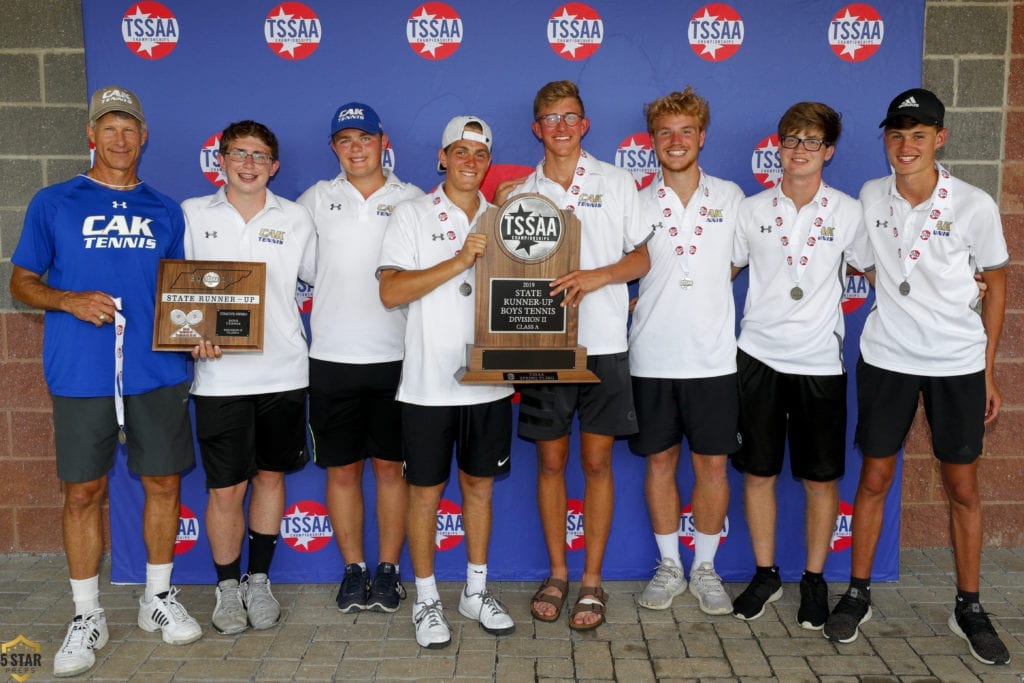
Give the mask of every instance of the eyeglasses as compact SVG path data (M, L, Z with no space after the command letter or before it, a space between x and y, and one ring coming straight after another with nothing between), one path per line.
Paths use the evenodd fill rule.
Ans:
M575 113L560 114L556 113L552 113L536 118L537 121L548 127L555 127L560 121L564 121L567 126L574 127L578 125L582 119L582 115Z
M223 153L223 156L239 164L243 164L250 158L254 165L261 166L268 165L274 161L271 156L261 152L257 152L249 153L242 150L236 149Z
M790 149L796 149L801 143L806 151L813 152L817 151L823 147L829 147L830 143L817 139L812 138L808 139L803 139L793 136L782 136L780 139L780 144L783 148Z

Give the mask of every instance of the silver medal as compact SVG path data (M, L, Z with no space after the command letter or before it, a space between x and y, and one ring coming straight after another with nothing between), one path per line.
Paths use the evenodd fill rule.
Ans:
M119 443L123 445L126 443L127 439L126 433L123 428L118 431L118 439Z
M459 289L460 294L464 296L469 296L472 292L472 286L468 282L464 282L460 284Z
M911 287L907 281L904 281L899 284L898 290L901 295L905 296L909 295L910 291L911 291Z
M802 289L798 286L795 286L791 289L790 294L791 298L795 301L799 301L803 297L804 293Z
M693 279L688 276L685 276L680 280L679 285L682 289L687 290L693 288L694 284Z

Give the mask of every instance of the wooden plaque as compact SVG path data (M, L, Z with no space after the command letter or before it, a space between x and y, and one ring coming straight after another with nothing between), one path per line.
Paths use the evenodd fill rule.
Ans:
M558 209L556 205L541 194L529 193L512 197L499 208L489 208L477 222L478 230L487 235L487 248L475 267L476 306L474 344L467 347L467 366L455 374L461 383L504 383L599 382L598 378L586 368L586 350L577 344L578 308L560 306L563 295L550 297L550 282L579 268L580 222L572 212Z
M206 338L226 350L262 350L264 333L264 315L266 264L261 262L178 260L160 260L154 322L153 351L184 351Z

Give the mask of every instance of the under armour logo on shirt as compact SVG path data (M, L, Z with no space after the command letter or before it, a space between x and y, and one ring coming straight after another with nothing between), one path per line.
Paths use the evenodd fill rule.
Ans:
M208 239L212 237L213 238L217 238L218 234L217 231L206 231L204 236Z
M444 233L435 233L431 235L432 237L432 241L442 241L446 238Z
M115 200L116 201L112 201L112 207L116 209L116 208L120 208L119 207L123 209L127 208L127 203L123 201L119 202Z
M343 205L339 203L340 204L331 203L330 206L330 210L341 210L343 207Z
M888 226L888 221L878 220L876 220L876 227L883 228L887 228Z
M770 233L772 232L772 228L773 226L768 225L770 226L761 225L760 228L760 232L763 233Z

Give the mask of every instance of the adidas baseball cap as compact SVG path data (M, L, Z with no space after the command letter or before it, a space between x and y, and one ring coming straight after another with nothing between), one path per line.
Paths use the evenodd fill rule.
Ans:
M487 123L478 117L467 115L453 117L447 124L442 135L441 149L445 149L450 145L459 140L470 140L483 143L490 152L492 144L492 134L491 129ZM471 123L477 123L481 128L483 132L472 129L466 131L466 126ZM441 173L445 170L439 161L437 170Z
M381 120L373 108L368 105L358 102L352 102L341 105L335 113L331 123L331 137L340 130L348 128L354 128L372 134L383 133L383 126Z
M901 93L892 100L889 106L886 117L878 126L883 127L887 125L894 119L905 116L927 125L936 125L943 128L945 107L935 94L928 90L920 88L914 88Z
M141 104L138 98L132 91L120 86L114 85L97 89L92 95L89 110L89 123L94 123L105 114L112 112L121 112L132 116L142 124L146 123Z

